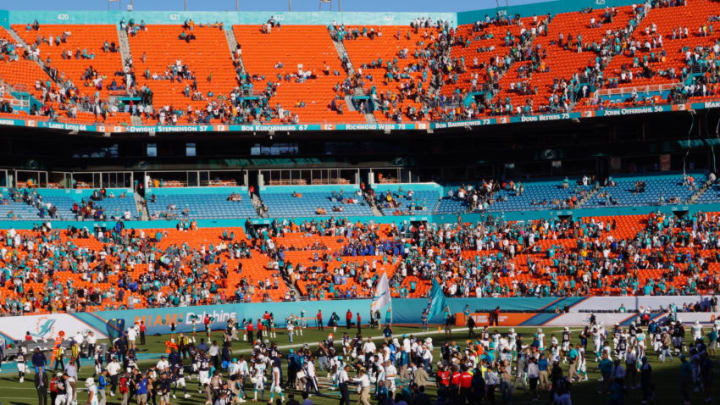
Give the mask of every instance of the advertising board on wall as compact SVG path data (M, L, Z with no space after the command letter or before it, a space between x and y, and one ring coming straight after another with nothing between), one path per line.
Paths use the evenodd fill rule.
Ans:
M92 330L98 338L103 339L107 337L104 332L104 328L97 328L69 314L45 314L41 315L35 315L4 317L0 319L0 333L5 339L18 340L23 340L28 332L35 341L53 339L62 331L67 336L72 336Z

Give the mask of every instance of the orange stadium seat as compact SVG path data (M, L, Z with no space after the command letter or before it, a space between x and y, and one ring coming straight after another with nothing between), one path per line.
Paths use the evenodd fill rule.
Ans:
M329 107L335 95L334 86L343 80L345 74L336 50L326 26L288 25L273 29L270 33L263 33L260 26L233 26L233 27L237 42L242 46L242 59L249 75L264 75L265 82L254 82L255 88L259 91L264 90L269 81L280 82L276 95L270 98L269 103L273 108L278 104L290 112L299 116L301 123L365 123L365 117L357 112L352 112L345 108L343 114L334 113ZM278 75L297 73L299 64L304 71L310 71L317 77L298 84L295 80L279 80ZM283 64L282 68L274 67L279 63ZM329 74L325 74L326 66ZM298 103L305 103L302 107Z
M0 63L0 79L12 86L19 91L30 93L38 100L42 100L42 92L37 90L35 85L37 81L45 82L51 79L49 77L36 62L22 58L22 53L18 51L20 56L19 60L11 62L6 59ZM17 46L17 44L4 27L0 27L0 39L4 39L9 41Z
M349 26L345 29L349 32L355 31L372 30L380 35L371 38L360 35L357 39L344 39L344 45L356 71L362 70L363 76L372 75L372 80L364 80L366 93L374 86L377 94L388 94L388 99L398 102L398 109L406 111L408 107L413 107L417 110L422 109L422 104L409 98L399 99L400 89L401 84L411 82L417 83L423 76L422 70L426 69L426 64L423 59L414 57L416 51L420 52L432 47L438 29L430 28L419 29L417 33L408 26L394 26ZM397 68L402 72L412 65L419 65L420 69L408 73L409 79L395 77L391 82L385 76L387 63L397 61ZM378 122L391 122L390 113L378 110L374 113ZM382 66L377 68L362 67L382 58ZM427 89L432 74L428 70L427 79L423 85ZM408 56L404 58L399 57L399 52L407 50Z
M59 70L60 74L71 80L79 88L83 95L93 96L98 90L102 99L107 99L110 92L106 88L114 80L116 72L122 72L122 62L120 53L103 52L103 46L105 42L119 44L115 26L111 25L43 25L37 30L28 30L22 25L14 25L12 27L27 44L37 43L39 47L41 60L45 60L49 57L51 61L50 65ZM91 66L104 78L102 89L96 90L91 83L86 83L82 79L83 73ZM95 58L90 59L62 58L63 52L71 51L73 53L84 50ZM66 43L49 45L47 41L51 38L58 38L64 33L68 34ZM118 84L122 84L122 80L117 80Z
M153 103L157 109L166 106L171 106L176 110L186 111L188 106L201 110L211 101L223 100L238 84L237 77L232 62L231 55L223 29L217 26L201 26L196 24L192 31L196 39L187 42L179 37L185 29L180 25L148 25L146 31L140 30L135 36L129 36L129 40L138 86L146 85L154 92ZM178 61L187 66L195 75L198 91L203 94L204 100L193 100L184 94L186 86L192 87L192 81L176 81L147 79L144 73L163 75Z
M581 34L583 44L603 41L603 37L607 30L617 30L626 27L632 16L632 7L619 7L612 23L602 24L596 28L590 28L590 19L594 17L596 21L600 21L604 10L595 10L591 13L576 12L556 14L548 25L547 36L538 36L532 44L538 46L547 51L547 57L543 60L549 71L533 73L531 83L533 87L537 86L539 93L532 95L522 95L510 91L510 83L524 80L518 75L518 69L527 63L517 63L506 73L500 81L500 92L497 97L501 101L509 97L514 107L525 105L528 99L532 99L534 112L539 112L540 108L549 104L549 98L553 95L552 86L555 79L570 80L574 74L579 73L587 66L594 66L597 55L593 52L587 51L579 52L572 46L567 51L557 44L560 33L564 35L566 41L571 34L574 39Z

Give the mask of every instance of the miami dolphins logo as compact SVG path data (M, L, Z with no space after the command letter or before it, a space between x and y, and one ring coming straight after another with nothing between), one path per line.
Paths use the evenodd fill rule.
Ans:
M41 317L37 320L35 328L35 332L31 332L31 336L38 338L44 338L52 336L53 332L53 328L56 321L52 319L45 317Z

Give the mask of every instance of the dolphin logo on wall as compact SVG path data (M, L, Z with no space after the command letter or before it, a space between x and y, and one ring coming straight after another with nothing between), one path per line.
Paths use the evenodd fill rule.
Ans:
M56 321L53 319L43 318L38 319L36 328L36 332L31 332L31 336L38 338L44 338L52 336L53 327Z

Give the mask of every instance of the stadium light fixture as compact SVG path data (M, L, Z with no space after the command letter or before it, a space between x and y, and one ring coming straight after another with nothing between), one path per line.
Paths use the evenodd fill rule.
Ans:
M332 11L332 0L319 0L318 5L318 10L321 11L323 7L323 5L328 5L328 11Z

